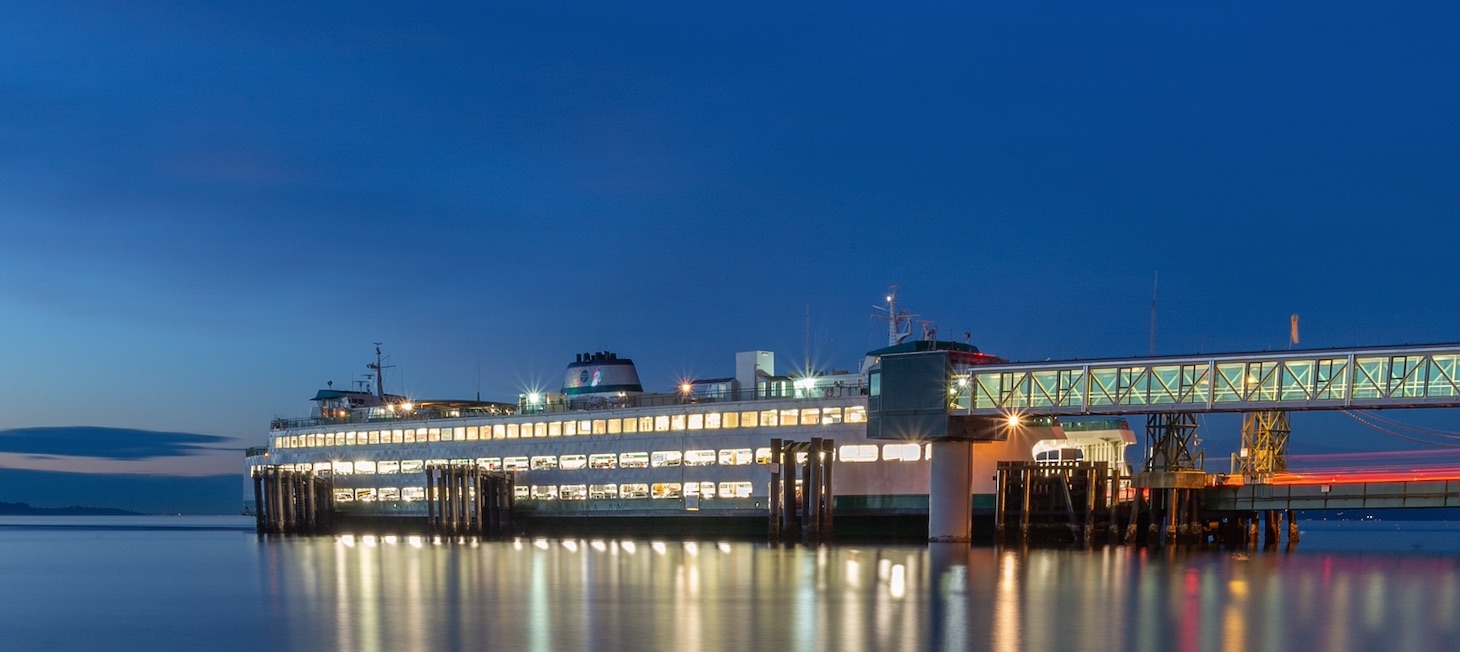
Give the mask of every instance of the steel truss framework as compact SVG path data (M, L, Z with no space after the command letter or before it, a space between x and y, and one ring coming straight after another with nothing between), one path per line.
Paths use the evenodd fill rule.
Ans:
M1129 359L1123 360L999 364L972 366L957 370L950 380L950 413L977 415L1023 414L1042 415L1116 414L1162 412L1247 412L1277 410L1355 409L1409 407L1460 407L1460 344Z
M1204 453L1199 448L1198 429L1195 413L1165 412L1147 415L1146 444L1150 453L1143 470L1151 472L1202 470L1204 463Z
M1241 454L1236 457L1236 471L1240 473L1250 482L1269 482L1274 474L1287 470L1287 460L1288 442L1291 429L1287 411L1262 411L1243 414Z

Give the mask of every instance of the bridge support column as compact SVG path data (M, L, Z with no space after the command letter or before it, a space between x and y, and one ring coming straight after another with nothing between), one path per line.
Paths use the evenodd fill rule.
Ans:
M938 440L931 443L932 456L929 501L929 540L936 542L966 542L971 540L972 492L972 444L968 442Z

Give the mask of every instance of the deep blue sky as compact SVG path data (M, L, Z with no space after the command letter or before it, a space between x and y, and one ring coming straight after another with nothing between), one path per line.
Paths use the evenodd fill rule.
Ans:
M880 337L867 315L889 285L945 335L970 331L981 348L1017 360L1145 354L1153 276L1160 273L1158 353L1283 348L1290 314L1301 314L1304 347L1460 341L1456 262L1460 200L1460 6L1453 3L1094 3L864 5L515 3L413 6L397 3L129 2L0 4L0 429L80 425L220 435L241 446L261 443L271 416L303 416L316 387L358 378L376 340L393 356L389 390L420 396L512 399L528 383L554 384L574 352L609 349L635 359L648 386L665 389L681 376L731 374L735 350L774 349L783 368L804 356L808 309L814 358L847 369ZM169 458L170 470L237 468L237 454ZM1403 447L1358 430L1344 446Z

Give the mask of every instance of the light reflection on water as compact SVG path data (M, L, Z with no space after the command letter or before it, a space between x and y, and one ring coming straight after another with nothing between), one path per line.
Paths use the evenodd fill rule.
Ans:
M5 649L335 649L664 650L719 649L890 650L1418 650L1450 649L1460 630L1459 526L1441 528L1421 537L1425 552L1358 553L1332 549L1397 540L1378 525L1367 530L1315 531L1295 553L1243 553L1150 549L1020 550L950 545L850 545L782 548L744 542L592 539L446 540L406 536L261 539L244 530L97 525L37 526L0 521L0 631Z
M559 540L411 545L368 545L342 540L287 541L270 547L269 588L289 640L303 644L366 650L448 646L538 650L579 649L856 649L1132 650L1441 649L1460 632L1456 622L1460 561L1442 556L1355 556L1108 549L1090 551L1004 550L958 546L839 546L809 549L722 542ZM331 605L331 630L307 614L312 604Z

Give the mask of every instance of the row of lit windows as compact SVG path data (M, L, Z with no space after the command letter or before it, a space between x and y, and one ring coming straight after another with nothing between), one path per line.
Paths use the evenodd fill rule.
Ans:
M770 463L770 448L762 447L757 449L743 448L735 449L609 453L495 457L470 459L401 460L373 461L369 460L304 463L293 465L296 470L330 472L336 475L418 473L427 465L475 465L491 471L500 471L663 468L685 466L741 466L754 464L765 465ZM909 443L905 444L885 444L880 447L880 459L888 461L917 461L930 458L930 445ZM874 462L879 460L879 445L842 445L834 458L844 462ZM798 464L805 461L806 453L802 452L795 457Z
M273 441L274 448L290 448L490 440L587 435L603 435L766 427L833 425L845 423L866 423L866 413L863 405L843 408L800 408L772 410L678 414L607 419L495 424L491 425L315 433L277 436Z
M749 498L753 488L750 482L706 482L682 482L603 484L523 485L513 487L515 498L539 500L582 500L673 499L694 497L701 499L730 498ZM336 488L334 498L335 503L397 501L411 502L424 500L426 495L424 487L381 487L377 488Z

